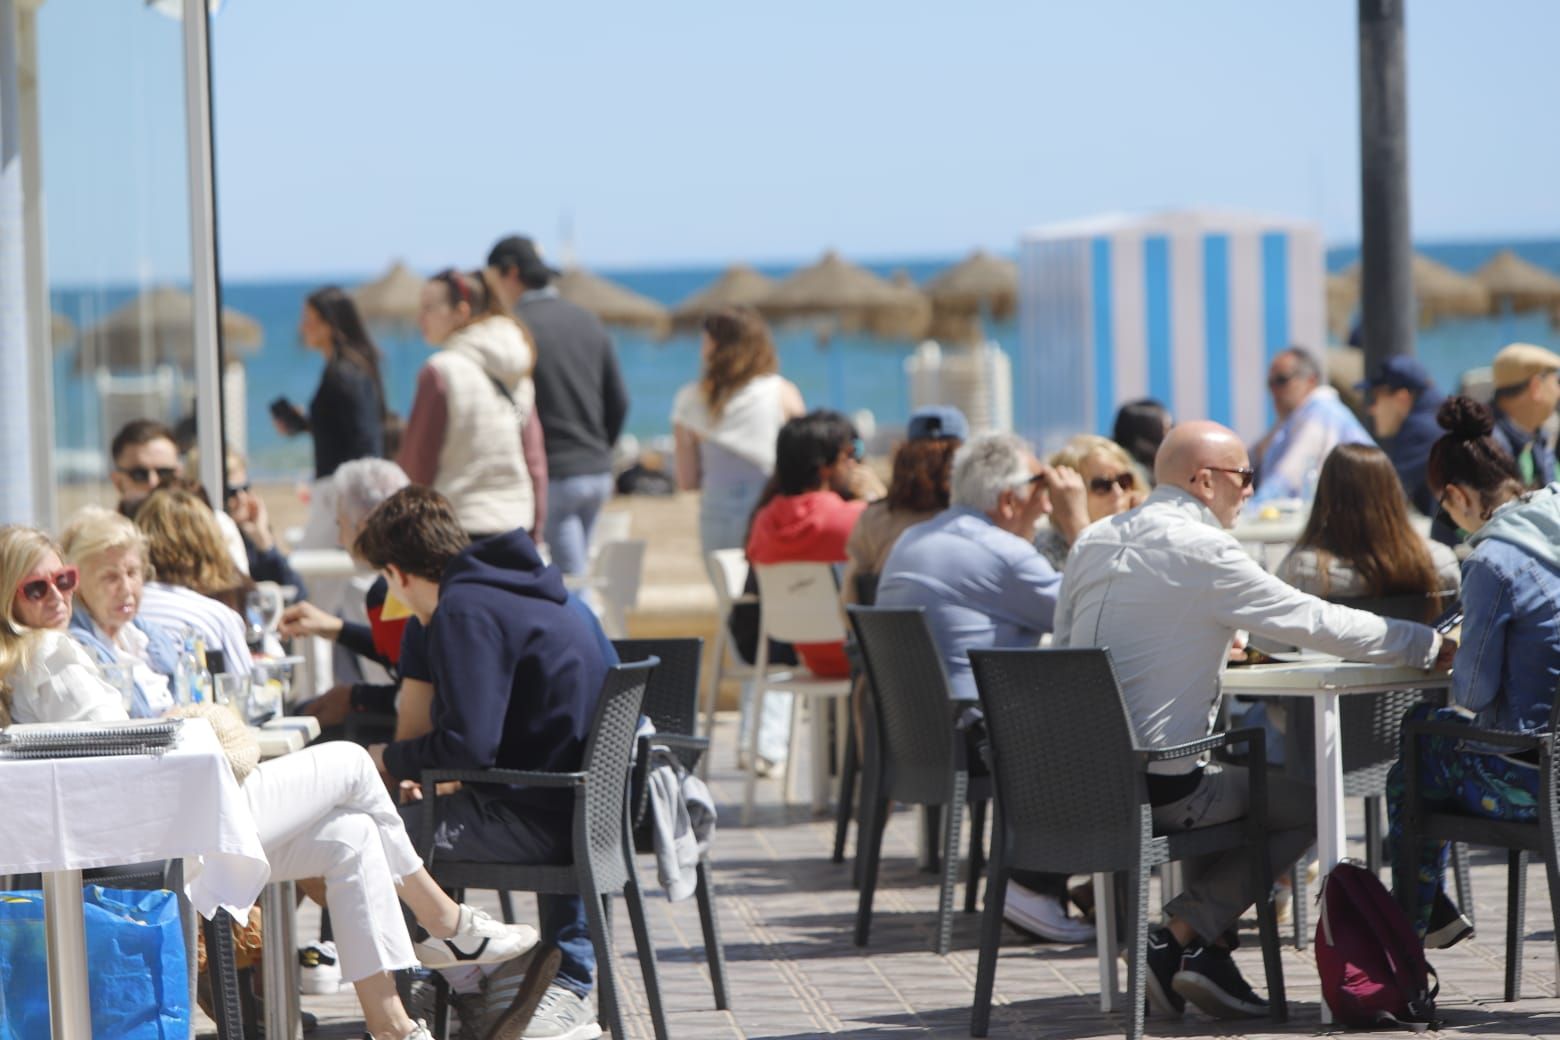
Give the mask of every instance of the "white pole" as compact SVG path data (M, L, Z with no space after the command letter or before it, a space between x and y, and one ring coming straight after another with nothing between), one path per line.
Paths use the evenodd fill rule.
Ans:
M19 125L18 56L16 43L17 11L13 0L0 0L0 371L25 373L29 371L27 323L26 264L23 228L24 197L21 129ZM29 389L0 410L0 522L33 522L32 413L30 406L30 383L25 379L20 382Z
M217 276L214 170L210 115L211 105L208 57L209 21L205 0L183 0L183 20L185 71L185 103L188 167L188 199L190 216L197 429L200 453L198 478L205 486L215 508L222 509L224 493L224 466L221 377L222 362L218 328L219 290Z
M48 531L58 530L58 509L54 470L54 425L52 308L49 297L46 255L44 192L41 168L36 8L24 4L18 12L19 106L23 194L23 243L26 271L25 295L31 363L29 375L32 474L33 478L33 522Z

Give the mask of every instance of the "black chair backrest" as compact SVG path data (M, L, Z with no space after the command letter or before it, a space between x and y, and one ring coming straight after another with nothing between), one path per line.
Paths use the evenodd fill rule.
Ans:
M574 842L577 864L582 855L588 856L600 876L604 871L610 876L622 870L622 851L630 761L646 688L658 660L654 657L644 661L621 664L607 671L584 754L582 768L588 778L585 798L576 802Z
M659 663L650 679L645 693L642 714L649 717L658 732L697 735L700 669L703 638L669 638L664 639L622 639L612 641L621 661L627 663L656 657Z
M1142 773L1135 742L1108 649L972 649L969 654L993 752L992 773L1007 862L1012 867L1081 873L1114 870L1136 857L1147 821Z
M947 681L922 608L891 608L850 606L848 610L871 683L879 748L887 784L884 796L910 801L935 802L945 799L954 761L954 721Z
M880 581L880 575L876 573L864 572L859 572L854 575L854 590L857 603L864 606L871 606L876 603L878 586Z

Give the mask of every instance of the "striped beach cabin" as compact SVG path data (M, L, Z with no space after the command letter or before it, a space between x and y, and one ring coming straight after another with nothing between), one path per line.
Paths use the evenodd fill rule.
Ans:
M1176 211L1143 216L1108 216L1035 229L1023 235L1020 244L1020 348L1017 387L1018 426L1044 453L1078 430L1109 434L1117 406L1135 398L1154 397L1166 404L1176 419L1210 418L1233 427L1249 442L1259 438L1273 419L1264 379L1269 359L1289 344L1309 347L1325 362L1324 250L1319 228L1304 222L1215 211Z

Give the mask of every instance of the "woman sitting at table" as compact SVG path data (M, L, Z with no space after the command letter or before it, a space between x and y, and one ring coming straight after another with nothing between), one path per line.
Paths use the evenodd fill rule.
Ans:
M1441 601L1455 598L1460 582L1458 560L1449 548L1418 533L1409 521L1406 496L1392 463L1384 451L1373 445L1348 444L1338 446L1327 457L1320 472L1313 504L1304 532L1274 573L1288 583L1310 594L1329 599L1421 596L1424 600L1423 614L1410 620L1432 621L1441 611Z
M1446 432L1431 448L1427 469L1428 483L1449 518L1467 532L1472 552L1463 563L1462 594L1464 621L1452 673L1452 708L1415 707L1408 716L1470 723L1478 728L1525 733L1546 732L1560 668L1560 493L1560 483L1528 492L1512 458L1492 435L1493 418L1488 408L1466 397L1452 397L1442 405L1436 420ZM1419 788L1423 811L1455 811L1504 821L1535 820L1541 783L1536 763L1439 736L1421 738ZM1444 948L1471 933L1471 925L1442 890L1446 850L1444 844L1427 842L1414 864L1393 863L1394 888L1417 884L1419 915L1414 924L1429 948ZM1388 802L1395 861L1403 808L1404 780L1401 760L1388 777Z
M157 625L138 616L146 574L144 538L134 525L119 513L90 505L77 513L61 537L61 553L67 565L75 567L81 572L68 631L104 668L119 667L129 670L132 717L159 717L173 707L174 699L169 681L175 673L180 648L173 636Z
M505 927L482 912L451 900L430 877L411 844L399 815L366 751L354 743L317 745L261 764L245 775L235 774L249 804L274 882L324 877L343 977L353 981L370 1034L383 1040L429 1040L431 1034L408 1016L397 995L392 972L419 965L436 969L511 961L536 945L537 931L529 926ZM87 652L66 636L79 573L63 564L57 549L44 533L24 526L0 527L0 722L116 721L126 719L119 692L105 681ZM526 978L502 1018L528 1018L558 962L555 954L539 959L538 979ZM402 912L403 901L430 936L413 945Z
M1075 470L1080 476L1086 489L1086 505L1089 524L1119 514L1141 503L1150 491L1146 481L1126 450L1112 440L1092 434L1082 434L1074 437L1048 460L1050 467ZM1057 572L1063 571L1071 543L1056 525L1046 522L1035 536L1035 547Z

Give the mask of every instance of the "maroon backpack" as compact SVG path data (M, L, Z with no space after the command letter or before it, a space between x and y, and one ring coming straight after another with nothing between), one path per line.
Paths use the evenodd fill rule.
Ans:
M1324 880L1319 899L1320 910L1315 935L1315 953L1323 997L1339 1024L1375 1028L1394 1023L1418 1032L1435 1024L1435 997L1439 990L1438 979L1424 956L1423 945L1399 907L1374 873L1352 861L1339 862Z

